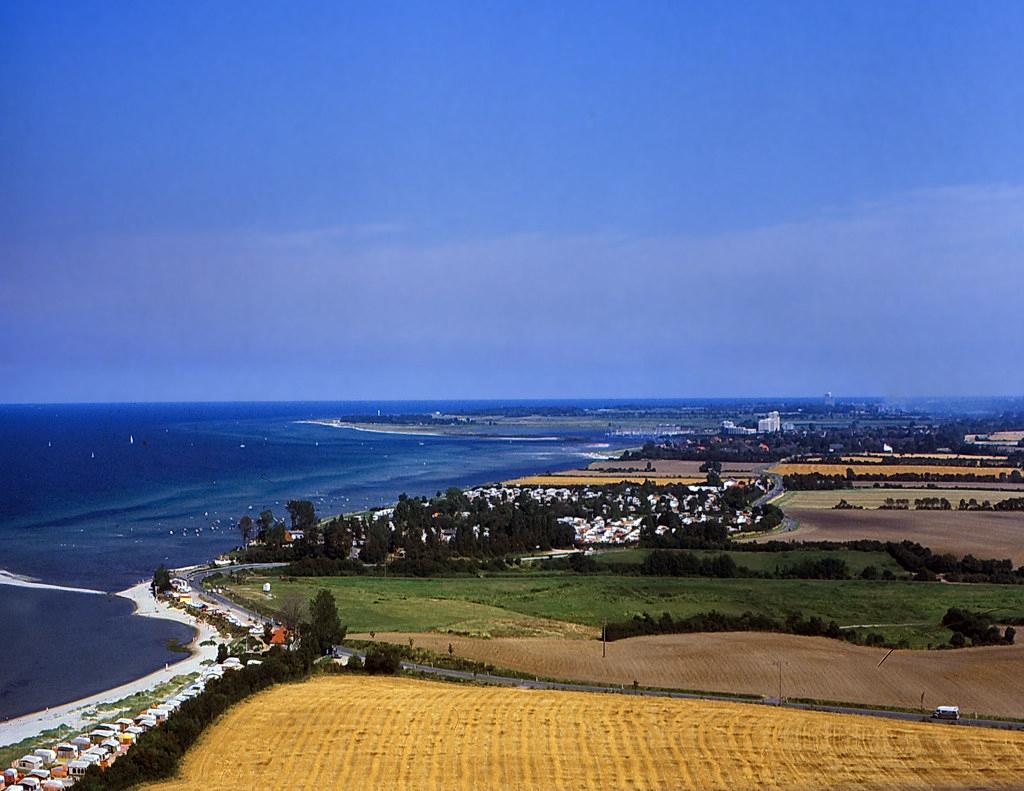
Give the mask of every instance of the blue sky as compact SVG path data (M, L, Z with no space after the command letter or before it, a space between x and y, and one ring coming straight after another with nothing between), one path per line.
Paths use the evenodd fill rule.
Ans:
M1018 326L1024 289L1024 5L1016 3L750 3L168 4L11 2L0 5L0 401L768 395L838 392L890 395L1024 393Z

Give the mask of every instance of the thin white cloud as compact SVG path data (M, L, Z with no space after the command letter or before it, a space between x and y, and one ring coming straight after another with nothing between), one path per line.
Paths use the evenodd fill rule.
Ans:
M1024 284L1024 188L975 186L919 191L834 211L799 222L716 235L643 238L606 234L566 237L530 235L421 244L397 227L364 233L342 228L303 232L106 240L68 253L60 247L8 250L5 282L0 284L0 331L16 342L1 352L9 398L57 398L32 390L33 370L139 365L138 379L165 365L181 371L219 365L240 370L290 371L269 397L471 395L487 396L612 394L673 395L816 392L820 389L882 393L1011 393L1024 391L1024 365L1013 365ZM288 391L288 381L305 383L303 392ZM210 397L244 397L224 390Z

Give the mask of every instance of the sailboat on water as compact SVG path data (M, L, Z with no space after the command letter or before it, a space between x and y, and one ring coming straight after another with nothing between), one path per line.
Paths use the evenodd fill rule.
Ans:
M130 434L129 441L130 445L133 445L134 443L134 439L133 435Z

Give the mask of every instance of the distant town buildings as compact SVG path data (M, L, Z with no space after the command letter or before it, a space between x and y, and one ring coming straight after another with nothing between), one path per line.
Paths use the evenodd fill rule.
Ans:
M757 433L757 430L736 425L733 420L723 420L721 423L721 433L728 435L753 435Z
M776 433L782 431L781 424L780 415L778 411L772 411L764 418L758 420L757 433Z
M831 391L825 393L824 398L824 405L827 407L835 407L835 400Z

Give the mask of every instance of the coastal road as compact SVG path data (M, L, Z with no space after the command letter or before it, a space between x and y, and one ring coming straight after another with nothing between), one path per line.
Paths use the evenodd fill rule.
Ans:
M253 563L212 568L205 567L175 570L174 575L186 579L189 583L197 597L207 603L232 613L241 620L245 622L263 623L266 619L262 615L242 606L225 596L209 590L204 589L202 584L205 579L216 574L228 574L243 571L257 571L280 567L287 565L286 563Z
M696 700L705 700L758 705L771 705L800 710L879 717L896 720L925 722L950 726L973 726L1024 731L1024 723L978 718L963 718L957 722L939 722L924 714L854 706L844 706L782 701L775 699L754 700L710 693L696 693L667 690L635 689L627 687L552 681L463 671L403 661L401 667L408 671L432 676L514 687L642 696ZM188 578L197 582L218 571L222 572L270 568L284 564L250 564L213 570L196 570ZM261 622L262 616L220 595L205 593L219 603L224 602L240 617ZM365 653L339 646L339 653L344 656L365 658Z

